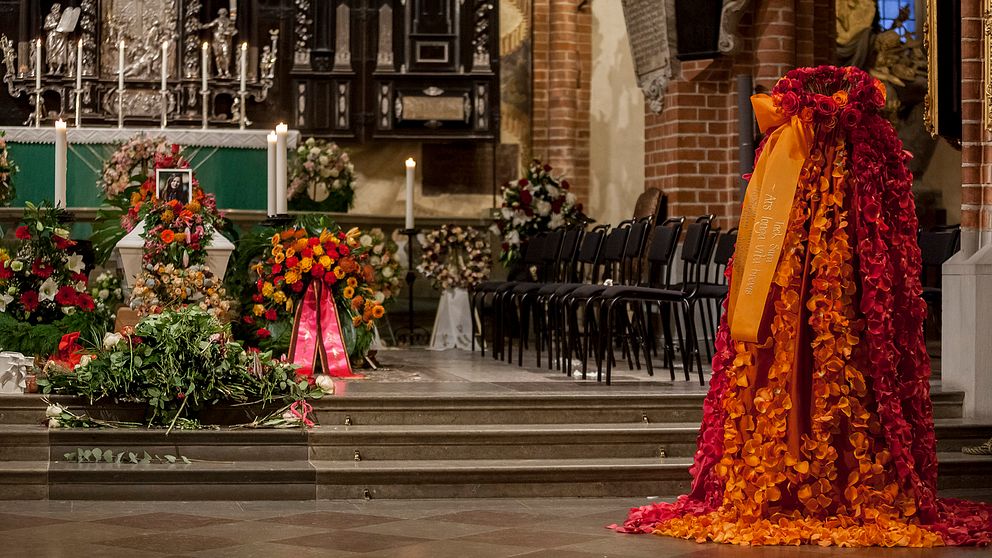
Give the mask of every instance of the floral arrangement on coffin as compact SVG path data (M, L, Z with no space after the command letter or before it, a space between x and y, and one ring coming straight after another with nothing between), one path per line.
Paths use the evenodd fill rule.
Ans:
M336 212L346 212L354 205L354 197L355 171L348 154L335 143L310 138L297 148L290 162L290 181L288 189L288 196L294 208Z
M158 314L168 309L180 308L191 305L196 306L221 322L229 322L232 318L233 305L221 283L205 265L192 265L188 267L180 267L173 264L151 263L145 265L135 284L131 295L130 306L141 316Z
M5 132L0 131L0 205L4 206L9 205L16 195L16 191L13 182L13 177L18 170L17 165L10 159L7 144L5 137Z
M404 278L401 274L402 266L396 257L398 247L395 241L390 237L386 236L383 230L377 227L362 235L359 239L359 244L369 251L369 263L375 271L375 275L372 286L375 293L374 299L381 304L386 305L393 301L399 294L402 288Z
M142 220L156 191L155 178L155 168L189 168L189 163L181 154L182 148L178 145L169 143L162 137L151 138L140 134L126 142L115 151L104 165L102 177L98 187L104 195L107 204L99 210L90 240L97 255L99 264L106 261L119 241ZM194 194L200 189L194 179Z
M306 399L317 398L333 390L333 386L318 386L312 378L298 375L293 365L273 359L271 354L248 350L232 339L229 328L198 307L188 307L144 318L132 329L106 335L95 354L83 354L62 365L46 366L46 376L38 379L42 392L82 396L90 400L108 398L145 402L148 406L146 421L149 426L198 427L197 413L209 404L219 401L235 404L285 402L287 406L273 413L283 423L292 422L281 418L284 412L301 423L313 424Z
M69 253L75 242L69 238L69 231L62 227L60 217L64 212L60 209L27 203L23 223L16 229L15 236L20 242L15 254L0 252L0 311L14 316L23 321L37 323L50 323L76 311L92 312L95 308L94 300L87 290L87 277L82 256Z
M436 289L445 290L458 288L469 289L488 278L491 267L490 247L484 234L476 228L444 225L438 229L426 233L421 241L422 249L421 262L417 270L429 280Z
M375 321L383 316L385 311L381 303L376 301L374 287L375 271L369 260L371 253L370 246L362 246L359 240L361 233L356 227L346 232L335 225L312 228L299 225L292 228L272 234L269 249L251 267L256 278L250 304L242 320L247 326L255 328L255 336L261 347L272 350L285 350L290 344L295 312L310 286L318 281L323 289L329 289L337 308L342 338L351 362L362 362L373 340Z
M583 219L582 206L578 203L575 195L569 191L570 186L567 180L555 175L552 167L536 159L530 165L526 176L517 181L505 184L502 188L502 201L499 215L495 224L497 231L503 238L499 260L508 266L519 260L522 250L528 239L540 233L559 228Z

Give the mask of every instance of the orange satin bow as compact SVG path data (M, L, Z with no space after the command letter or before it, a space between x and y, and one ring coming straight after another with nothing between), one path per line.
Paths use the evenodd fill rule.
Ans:
M813 130L797 117L788 118L780 112L769 95L755 95L750 98L761 131L769 135L747 187L739 228L729 305L729 321L732 338L741 341L757 342L767 298L781 251L800 174L810 151Z

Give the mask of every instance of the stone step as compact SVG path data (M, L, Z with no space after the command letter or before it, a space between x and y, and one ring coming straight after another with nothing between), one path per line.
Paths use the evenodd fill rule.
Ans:
M321 425L351 425L484 424L574 424L698 422L702 419L703 393L647 393L620 389L588 393L563 392L547 393L511 393L495 395L476 395L429 393L408 395L388 394L328 397L314 402L314 409ZM137 404L100 401L91 404L85 399L67 396L51 396L50 400L98 419L139 422L144 421L145 407ZM21 395L0 395L0 424L39 424L44 417L45 404L37 393ZM247 423L268 412L258 407L217 405L201 414L202 423L232 425ZM958 418L962 416L963 393L935 391L932 395L935 418Z
M690 457L660 459L633 458L629 459L608 458L565 460L530 459L364 461L360 462L306 461L198 462L171 465L153 464L143 465L24 461L0 463L0 499L129 500L289 500L379 498L384 499L486 497L648 496L671 497L688 491ZM940 489L992 489L992 458L940 453Z
M189 431L175 430L167 435L164 429L49 429L43 426L0 425L0 461L63 460L65 454L81 448L156 454L182 456L192 459L216 461L354 461L356 451L362 461L402 460L517 459L658 458L663 448L667 457L688 457L694 455L699 424L695 423L631 424L430 425L322 426L306 432L299 429L226 429ZM935 419L938 451L957 452L963 446L980 444L992 436L992 421L973 421L962 419Z

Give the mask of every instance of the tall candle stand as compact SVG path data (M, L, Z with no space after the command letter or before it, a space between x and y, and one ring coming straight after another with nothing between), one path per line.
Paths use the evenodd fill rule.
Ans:
M414 266L414 250L415 240L419 230L413 227L412 229L402 229L400 233L408 238L407 246L408 268L405 278L407 288L408 308L407 325L396 329L394 333L395 338L402 344L405 340L408 346L412 346L416 344L426 345L431 333L424 327L415 326L414 315L414 298L413 287L416 280L416 274Z
M246 103L247 91L240 91L239 94L240 101L239 114L239 126L240 130L246 130Z
M167 89L163 88L160 92L161 96L161 129L166 129L168 122L168 93Z
M208 113L209 94L209 90L205 89L201 89L202 117L202 129L208 129L209 118Z
M42 117L42 92L41 88L37 88L35 92L35 127L40 129L40 125Z

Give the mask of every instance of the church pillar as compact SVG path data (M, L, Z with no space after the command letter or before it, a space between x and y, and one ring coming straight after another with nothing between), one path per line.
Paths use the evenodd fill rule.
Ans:
M942 356L941 377L943 389L965 391L964 414L970 417L992 417L992 346L988 339L992 326L992 135L983 121L982 108L984 97L982 56L985 41L992 39L983 37L983 15L980 0L961 0L962 144L962 170L961 251L944 264L942 288Z

